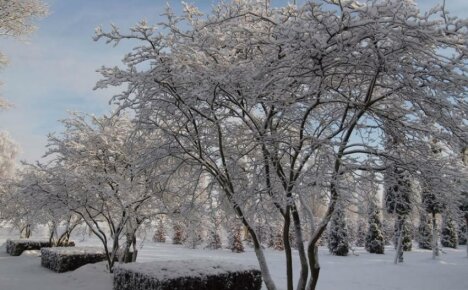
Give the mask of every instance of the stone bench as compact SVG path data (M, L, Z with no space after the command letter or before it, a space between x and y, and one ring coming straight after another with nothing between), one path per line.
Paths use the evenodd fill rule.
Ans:
M41 248L41 264L42 266L59 273L70 271L74 270L84 265L92 263L100 262L106 260L106 255L104 249L100 248L88 247L55 247L51 248Z
M20 239L18 240L7 240L6 243L6 252L12 256L20 256L24 251L29 250L39 250L42 248L51 246L50 242L46 240L34 240L24 239Z
M262 283L261 273L256 267L239 265L220 261L202 260L192 260L188 261L161 261L145 263L136 263L117 265L114 270L114 290L183 290L187 289L208 290L257 290L261 289Z

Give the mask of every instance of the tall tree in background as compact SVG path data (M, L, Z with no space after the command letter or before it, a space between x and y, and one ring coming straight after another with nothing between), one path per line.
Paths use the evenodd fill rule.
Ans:
M43 2L39 0L0 0L0 37L11 37L18 38L28 34L34 31L35 27L33 24L33 20L38 17L45 16L47 13L47 8ZM6 57L0 52L0 70L4 64L5 65L7 61ZM7 106L7 103L0 97L0 108Z
M418 166L432 166L426 161L428 136L446 140L449 147L466 144L465 119L467 74L466 21L440 16L443 6L421 14L413 1L374 1L363 4L352 1L311 1L302 5L279 8L266 7L264 1L247 0L218 4L206 18L196 7L187 4L180 18L170 8L165 14L168 18L162 25L154 26L142 21L127 34L122 33L115 27L109 33L97 28L97 39L103 38L110 42L132 39L139 41L139 46L124 58L125 67L101 68L103 79L97 84L98 88L128 85L114 100L121 110L133 109L140 126L149 130L162 130L170 139L172 153L188 163L200 165L212 178L251 237L267 289L277 290L255 228L255 208L251 206L261 197L262 202L275 209L283 226L288 290L293 289L293 273L289 232L291 226L297 240L300 268L297 290L315 289L320 271L317 243L334 213L348 177L360 171L383 171L391 164L386 176L396 182L385 187L401 186L401 204L406 204L407 177L418 172ZM301 202L320 191L312 191L305 181L313 180L327 194L326 209L315 216L308 204ZM383 133L388 127L400 135L398 148L386 148L386 138ZM302 229L305 221L313 224L309 239L305 247ZM397 215L404 216L408 211L398 209ZM449 57L443 52L446 48L452 52Z
M35 27L31 22L37 17L46 15L47 9L43 2L39 0L0 0L0 38L5 37L11 37L18 38L28 34L33 31ZM5 190L5 178L9 177L13 169L18 150L18 146L11 139L8 133L0 130L0 196L2 193L2 186ZM6 56L0 51L0 70L6 64L7 60ZM8 104L0 94L0 111L8 106Z

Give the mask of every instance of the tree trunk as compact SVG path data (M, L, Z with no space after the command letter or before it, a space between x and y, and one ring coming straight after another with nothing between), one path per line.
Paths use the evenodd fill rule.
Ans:
M315 244L313 247L309 247L308 255L309 259L309 264L311 268L311 278L308 283L307 288L307 290L315 290L316 288L319 277L320 271L320 267L318 255L318 248Z
M25 225L20 231L20 238L22 238L29 239L31 235L31 225L29 224Z
M465 235L467 242L468 240L468 213L466 214L465 215L465 224L466 222ZM466 244L467 258L468 256L468 241Z
M297 246L301 265L301 269L299 279L297 286L297 290L305 290L307 282L309 271L309 267L304 246L302 231L300 218L296 206L293 206L292 211L292 215L295 233Z
M432 255L433 260L434 258L435 260L438 255L439 257L439 250L438 243L437 238L438 240L437 230L436 215L434 211L432 214Z
M403 238L403 228L405 220L405 218L401 216L397 216L398 224L398 239L397 243L396 252L394 260L394 264L401 263L403 262L403 248L402 244Z
M284 218L283 233L283 243L285 252L286 260L287 283L287 289L289 290L293 290L293 278L292 257L292 252L290 242L290 222L291 224L290 217L290 208L288 207L285 214Z

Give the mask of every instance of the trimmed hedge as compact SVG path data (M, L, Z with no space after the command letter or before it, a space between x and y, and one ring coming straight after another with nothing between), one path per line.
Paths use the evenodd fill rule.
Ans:
M41 265L56 272L60 273L74 270L86 264L100 262L106 260L106 256L104 250L100 248L84 247L55 247L51 248L41 248Z
M189 261L162 261L146 263L138 263L124 264L116 266L114 270L114 290L185 290L189 289L204 290L261 290L262 282L261 272L256 267L250 267L217 261L203 260L191 260Z
M35 240L21 239L19 240L7 240L6 243L6 252L12 256L19 256L26 250L39 250L42 248L51 246L50 242L45 240Z

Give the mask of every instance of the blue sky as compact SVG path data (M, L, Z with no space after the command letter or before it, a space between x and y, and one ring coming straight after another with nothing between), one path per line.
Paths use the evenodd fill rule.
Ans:
M112 22L123 29L131 26L141 19L145 19L150 22L157 22L167 2L180 9L180 1L148 0L46 0L50 10L49 16L37 22L39 29L24 41L8 39L0 39L0 49L9 59L9 65L0 72L0 79L3 83L0 92L14 107L6 111L0 112L0 129L8 131L21 147L20 159L32 162L40 158L45 151L46 137L49 132L57 132L62 129L57 121L66 117L68 111L80 111L88 113L101 114L110 111L108 101L116 90L95 91L91 90L100 76L94 71L102 65L118 65L124 54L131 49L130 45L123 43L116 48L101 42L94 42L92 38L95 28L100 25L107 29ZM446 5L451 14L468 18L468 0L446 0ZM194 3L206 12L216 0L194 0L186 2ZM418 5L424 10L440 2L435 0L419 0ZM288 0L275 0L274 3L288 3Z

